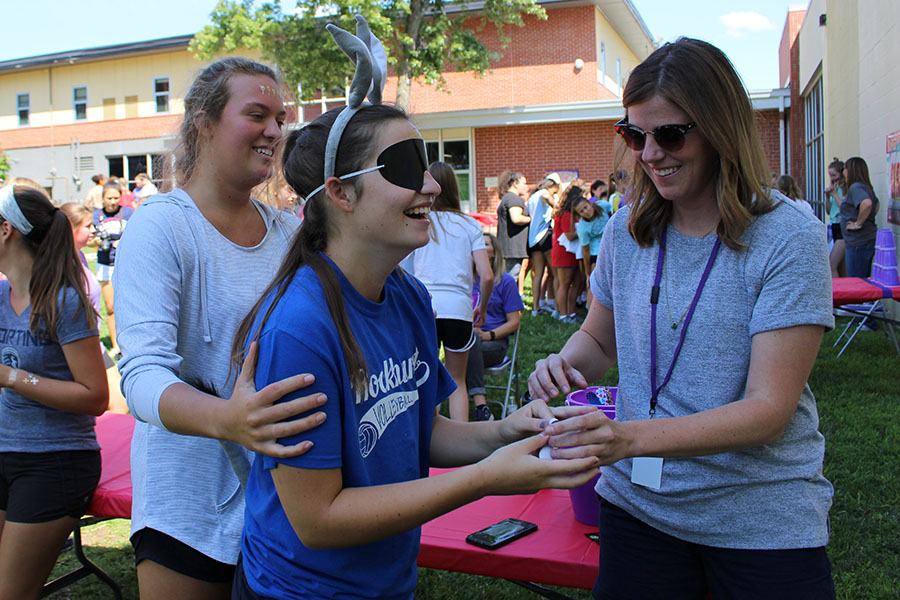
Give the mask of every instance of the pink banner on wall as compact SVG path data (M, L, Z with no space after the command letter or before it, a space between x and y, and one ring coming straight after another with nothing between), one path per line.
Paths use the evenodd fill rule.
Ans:
M886 151L888 163L889 182L890 198L888 204L887 218L889 223L900 225L900 131L896 131L886 136Z

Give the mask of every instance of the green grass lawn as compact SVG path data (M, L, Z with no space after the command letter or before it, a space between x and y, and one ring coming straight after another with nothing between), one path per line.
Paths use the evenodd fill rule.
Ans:
M896 380L899 359L880 332L862 332L846 354L839 359L831 346L838 333L827 334L809 382L820 406L821 429L827 440L824 473L835 486L835 498L831 513L831 542L828 548L840 599L897 599L900 588L900 514L900 392ZM420 568L416 598L423 600L463 600L473 598L508 599L534 597L531 593L502 580ZM128 542L129 520L112 520L85 529L86 554L122 584L125 599L138 599L132 551ZM545 317L532 318L528 310L523 317L520 341L521 371L525 378L537 359L558 350L576 328ZM91 576L52 598L103 599L112 597L107 588ZM61 557L54 576L71 568L76 563L70 551ZM576 598L590 598L588 591L562 589L564 593ZM618 376L614 368L601 382L614 386ZM530 309L530 298L526 290L526 307Z

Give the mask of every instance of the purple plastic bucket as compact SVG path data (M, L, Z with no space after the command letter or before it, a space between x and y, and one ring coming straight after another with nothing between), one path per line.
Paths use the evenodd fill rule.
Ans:
M594 488L601 474L599 474L588 482L569 491L575 519L582 524L593 527L599 527L599 501ZM605 388L608 392L609 400L613 403L606 405L596 403L604 396L600 393L601 388L595 386L571 392L567 397L565 403L570 406L587 405L599 406L606 416L610 419L615 420L615 403L617 391L616 387Z
M611 419L615 419L615 407L617 392L617 387L608 387L592 386L581 390L577 390L568 394L565 401L565 405L572 406L597 406ZM608 393L609 404L602 403L604 394L603 389Z
M588 526L595 527L599 527L599 503L597 495L595 491L595 486L601 475L599 473L588 482L576 488L569 490L574 516L578 522Z

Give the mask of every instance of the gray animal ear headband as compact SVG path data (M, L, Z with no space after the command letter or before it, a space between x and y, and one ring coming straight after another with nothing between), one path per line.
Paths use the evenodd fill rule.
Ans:
M0 216L8 222L23 235L27 235L32 231L33 227L22 212L14 195L14 190L15 184L11 184L0 189Z
M364 16L356 14L356 36L329 23L326 28L338 45L356 65L355 73L351 83L347 106L341 111L331 128L326 144L323 183L307 195L305 199L310 199L325 188L325 182L334 175L336 157L343 132L351 118L364 104L367 96L371 104L380 104L387 74L387 59L383 44L372 34ZM374 168L339 176L342 178L359 175L374 170Z

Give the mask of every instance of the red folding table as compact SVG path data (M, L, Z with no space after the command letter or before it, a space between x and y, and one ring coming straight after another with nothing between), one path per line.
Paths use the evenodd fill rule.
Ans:
M425 567L508 579L550 598L565 597L543 588L542 584L588 589L592 588L598 569L598 546L584 535L597 529L578 523L574 518L568 491L545 490L531 496L491 496L460 508L423 525L418 565ZM75 553L82 566L44 586L44 597L92 574L96 575L110 587L118 600L122 597L118 584L84 555L80 527L115 518L130 518L132 498L130 471L130 444L135 420L130 416L107 413L97 419L96 432L102 451L102 476L87 512L74 531ZM536 523L539 530L496 550L486 550L464 542L466 535L509 517L518 518ZM442 469L432 469L432 475L442 473Z
M596 533L598 529L581 524L575 520L568 491L544 490L533 495L525 496L489 496L434 519L423 526L418 565L424 567L502 578L518 582L529 582L585 589L592 588L599 569L599 546L586 537L586 533ZM538 524L537 531L496 550L486 550L465 542L466 535L510 517ZM441 469L431 469L432 475L440 473Z
M891 299L900 301L900 286L890 286L871 278L864 278L846 277L844 278L833 278L833 306L854 317L846 326L834 344L835 347L846 338L847 339L837 356L841 356L862 328L866 319L875 319L883 323L885 333L900 356L900 345L895 329L897 322L887 316L883 301Z
M102 468L100 481L84 517L80 520L73 533L75 555L81 566L58 578L45 584L42 594L43 598L92 574L98 577L111 588L116 599L122 600L121 590L117 582L84 555L81 536L81 527L90 525L114 518L131 518L132 490L130 472L130 448L135 419L131 416L108 412L97 418L96 433L101 449Z

